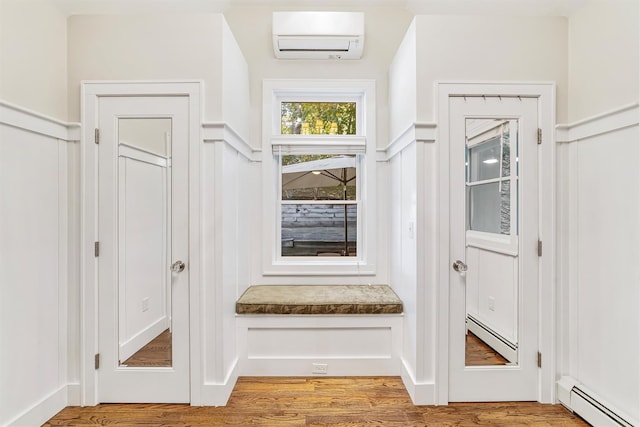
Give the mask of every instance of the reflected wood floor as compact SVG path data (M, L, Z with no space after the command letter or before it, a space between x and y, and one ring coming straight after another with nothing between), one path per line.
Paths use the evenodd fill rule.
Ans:
M508 364L508 360L503 357L474 334L469 331L466 336L465 349L465 366L481 366L504 365Z
M355 426L367 425L388 426L535 426L541 427L572 426L589 426L560 405L546 405L530 402L468 403L456 403L445 406L413 406L400 378L396 377L326 377L322 378L282 377L240 377L226 407L193 407L175 404L104 404L93 407L68 407L47 422L44 426L88 426L103 425L150 426L246 426L251 425L274 426Z
M124 366L133 367L172 367L172 337L171 332L167 329L134 354L123 363Z

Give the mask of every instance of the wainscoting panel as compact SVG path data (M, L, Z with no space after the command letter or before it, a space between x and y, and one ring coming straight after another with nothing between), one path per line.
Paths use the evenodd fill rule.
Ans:
M272 376L306 376L319 375L342 376L383 375L400 375L401 371L400 357L402 334L402 315L360 315L348 316L322 315L318 316L312 315L297 316L293 315L242 315L237 317L238 349L240 368L239 375Z
M638 105L634 104L571 125L558 127L558 153L559 271L559 318L561 327L559 341L562 372L590 393L598 396L598 400L614 412L628 414L624 417L632 424L637 425L640 419L640 364L640 320L638 310L640 273L634 266L640 258L640 191L640 170L637 165L640 158L640 136L638 128ZM564 403L574 409L574 402L579 402L584 410L586 399L575 397ZM598 419L591 419L584 415L589 422L599 425Z

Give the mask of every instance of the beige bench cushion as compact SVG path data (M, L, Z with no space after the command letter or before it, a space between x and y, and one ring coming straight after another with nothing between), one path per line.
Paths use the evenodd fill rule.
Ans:
M236 313L241 314L363 314L402 313L403 309L402 302L391 288L387 285L260 285L249 287L236 302Z

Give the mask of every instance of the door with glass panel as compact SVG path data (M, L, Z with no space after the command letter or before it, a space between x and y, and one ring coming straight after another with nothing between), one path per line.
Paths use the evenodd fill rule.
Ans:
M538 350L538 166L537 155L538 105L537 98L511 97L451 97L449 101L451 118L450 123L450 313L449 401L538 400L537 354Z
M188 97L100 97L98 105L100 139L98 147L99 176L98 183L99 202L98 229L99 250L98 265L99 345L98 393L100 402L190 402L189 372L188 193Z

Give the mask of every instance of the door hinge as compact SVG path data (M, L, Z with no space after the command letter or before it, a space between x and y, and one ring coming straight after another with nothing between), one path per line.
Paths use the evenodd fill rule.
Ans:
M99 354L95 354L94 359L94 364L95 370L98 370L100 365L100 356Z
M538 368L541 368L542 366L542 356L541 352L538 352L537 355L537 364Z
M95 144L99 144L100 138L100 133L98 128L95 128L94 136L94 140Z
M94 255L95 257L99 257L99 251L100 253L99 246L99 242L97 241L95 242L94 243Z
M537 133L537 144L542 144L542 129L540 128L538 128Z
M538 256L541 257L542 255L542 253L543 245L541 240L538 240L537 250L538 252Z

